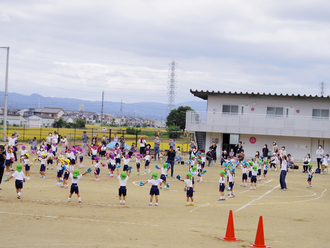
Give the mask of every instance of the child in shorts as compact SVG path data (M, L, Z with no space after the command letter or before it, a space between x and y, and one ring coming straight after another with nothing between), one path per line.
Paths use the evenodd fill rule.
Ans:
M309 185L308 188L312 188L311 182L314 174L313 165L311 164L307 165L309 166L309 171L308 180L307 180Z
M223 201L225 200L224 191L226 187L226 182L225 175L226 173L223 169L221 172L220 170L220 175L219 184L220 182L219 186L220 198L218 201Z
M150 166L150 158L151 158L149 150L148 152L147 150L146 155L144 158L145 162L145 171L143 172L147 172L147 168L148 169L148 173L152 172L150 170L149 164Z
M258 167L257 165L253 165L252 171L251 184L250 190L254 190L256 189L257 177L258 171Z
M98 177L100 173L100 167L99 169L100 164L99 160L101 159L98 157L94 157L95 162L94 169L94 173L96 180L94 181L98 182L99 181L99 177Z
M153 172L152 174L152 178L148 180L144 183L142 184L145 185L146 183L150 183L152 186L150 190L150 199L149 206L152 206L153 198L154 195L155 197L155 202L156 200L155 206L158 206L158 202L159 190L158 185L163 182L163 180L158 178L158 174L157 172Z
M61 187L62 188L67 188L69 187L67 182L68 178L69 178L70 172L66 170L68 168L69 170L70 165L70 161L69 159L65 159L64 162L65 170L63 178L63 183ZM62 169L63 171L63 168Z
M27 153L23 155L23 161L25 169L26 175L27 176L26 180L30 180L30 167L29 158L29 154Z
M18 164L16 168L16 171L6 180L8 181L13 178L15 178L15 186L17 194L17 198L20 199L21 197L21 191L23 187L23 183L25 176L23 172L22 171L22 165L20 164Z
M124 164L123 171L129 172L128 171L130 159L128 154L127 154L125 155L123 161L124 159Z
M136 163L137 171L137 175L140 175L140 162L141 158L139 154L138 154L136 158Z
M77 194L79 202L80 203L81 203L81 199L79 190L78 185L79 180L86 174L88 173L86 172L84 173L79 175L79 170L77 169L75 169L73 173L70 172L68 171L70 170L65 170L69 173L70 173L69 176L71 180L72 184L71 185L70 194L68 200L69 203L73 194L73 193Z
M46 165L47 159L46 161L47 154L45 153L43 153L40 160L41 164L40 169L41 178L45 179L46 178L45 175Z
M120 186L119 189L119 204L121 205L125 205L126 196L127 194L127 190L126 185L129 178L129 171L125 172L122 172L119 176L119 170L117 170L117 174Z
M248 171L247 164L244 163L242 169L242 183L241 187L247 187L247 177Z
M164 180L163 181L163 183L161 183L159 188L162 189L162 184L164 184L164 188L165 190L167 189L166 184L166 178L168 174L168 169L169 171L170 167L171 166L167 167L168 163L164 163L162 168L157 168L162 170L160 171L162 172L161 175L160 179Z
M187 201L187 205L185 206L194 206L193 193L192 181L192 177L191 173L186 173L186 179L184 180L179 177L176 178L181 181L186 183L187 192L186 193ZM189 198L191 202L190 204L189 202Z

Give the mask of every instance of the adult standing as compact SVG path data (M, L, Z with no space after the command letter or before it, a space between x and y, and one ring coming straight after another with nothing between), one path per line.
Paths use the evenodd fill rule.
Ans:
M91 141L91 145L93 146L97 146L97 144L98 140L96 135L93 135L93 137Z
M0 186L1 184L3 175L5 166L6 154L5 156L6 151L5 153L5 147L2 145L0 145ZM0 189L1 191L1 187Z
M169 143L167 144L171 147L172 145L173 149L174 149L176 145L176 144L173 139L170 139Z
M143 154L145 149L146 144L146 140L141 136L139 140L138 141L140 144L140 154Z
M281 168L280 181L281 189L286 190L287 190L286 181L285 181L288 168L287 163L287 159L286 155L282 155L281 158L282 162L281 163Z
M32 151L36 152L37 148L37 140L35 136L32 140L32 142L31 140L29 144L31 145L31 151Z
M87 131L83 131L82 140L82 149L84 149L84 154L86 157L88 148L87 146L88 140L89 138L86 132ZM62 145L62 152L63 150L63 146L65 146L64 141L64 139L66 140L65 136L64 138L62 141L63 142Z
M66 136L62 136L61 138L61 142L60 142L62 147L61 150L61 152L65 152L67 148L68 144L68 140L67 140ZM84 153L87 154L86 152L87 147L88 149L87 144L87 140L85 144L83 142L82 145L82 149L86 150L85 151Z
M52 138L52 143L56 143L57 146L58 144L59 136L57 132L55 130Z
M116 142L118 142L118 138L116 134L114 136L114 142L118 143Z
M242 142L243 141L239 141L235 146L236 150L236 154L234 155L236 155L240 154L242 149L243 149Z
M158 155L158 160L160 160L160 153L159 155L160 151L160 146L161 140L160 140L158 135L157 134L154 140L154 159L156 162L157 153Z
M262 153L265 160L267 157L267 160L271 158L268 156L269 150L267 144L265 144L262 150Z
M217 146L215 141L212 141L212 146L211 144L212 150L212 158L214 162L214 164L215 166L217 161L216 152Z
M14 157L15 157L15 161L17 161L17 148L16 146L18 138L22 137L24 136L16 136L17 132L15 131L16 132L12 134L12 137L7 136L5 133L3 133L6 137L8 141L8 147L12 149L13 149Z
M174 162L176 154L176 153L171 145L170 148L167 154L168 158L167 156L167 164L168 162L171 166L171 177L173 177L174 169Z
M123 151L125 148L125 140L124 136L121 136L119 141L120 143L120 149Z
M189 145L190 147L189 153L189 157L191 157L191 154L194 149L197 150L197 146L195 142L195 140L192 140Z
M322 145L319 145L318 149L316 150L317 162L318 169L320 169L321 159L322 159L324 155L324 151Z

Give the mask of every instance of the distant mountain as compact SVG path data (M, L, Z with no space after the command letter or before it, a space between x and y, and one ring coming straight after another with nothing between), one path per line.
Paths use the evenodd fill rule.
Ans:
M102 101L90 101L79 99L52 97L47 97L37 94L33 94L29 96L16 93L8 93L8 108L15 109L25 109L38 107L40 101L40 107L59 107L65 110L79 111L79 104L84 104L84 110L99 113L101 112ZM136 116L151 119L166 120L166 112L167 104L155 102L140 102L136 103L122 103L122 116L134 116L136 110ZM188 106L197 111L206 111L207 101L190 101L176 104L175 109L179 106ZM109 114L120 115L120 107L121 103L119 102L104 101L104 113ZM4 92L0 91L0 97L1 105L3 105L4 99Z

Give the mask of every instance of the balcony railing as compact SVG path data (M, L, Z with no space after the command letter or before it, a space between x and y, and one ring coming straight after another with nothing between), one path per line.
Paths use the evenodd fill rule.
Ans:
M321 137L325 136L330 137L330 123L329 118L314 118L311 116L285 115L281 116L250 114L224 114L221 112L200 112L188 111L186 115L186 129L189 131L203 131L220 132L265 134L302 136L311 137Z

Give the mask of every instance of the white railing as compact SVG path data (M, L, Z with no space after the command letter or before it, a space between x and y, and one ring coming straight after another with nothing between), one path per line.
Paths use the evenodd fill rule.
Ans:
M189 131L219 131L223 132L228 130L240 133L259 133L254 131L254 130L258 129L260 134L267 133L267 130L278 130L284 134L287 131L302 132L300 136L314 136L312 135L307 135L306 132L314 131L319 133L326 134L323 132L330 132L330 122L328 118L315 118L307 116L300 116L296 115L288 116L276 116L252 114L224 114L220 112L202 112L188 111L186 115L186 129Z

